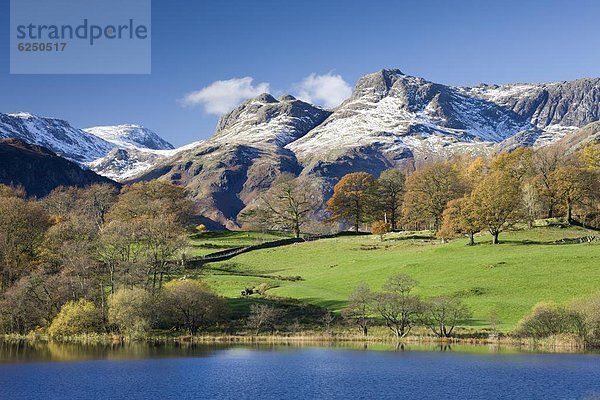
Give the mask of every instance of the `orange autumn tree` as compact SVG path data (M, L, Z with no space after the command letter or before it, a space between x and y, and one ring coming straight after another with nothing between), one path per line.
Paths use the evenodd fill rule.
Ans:
M443 213L449 201L462 196L465 190L465 186L460 177L454 165L446 161L434 162L426 165L409 176L406 181L406 190L402 211L406 222L432 228L436 232L440 229L443 218Z
M369 190L373 183L374 179L371 174L364 172L357 172L345 175L335 186L333 195L327 202L327 210L331 215L331 221L343 221L352 224L356 232L358 232L360 224L366 221L368 216Z
M443 221L441 229L437 233L438 238L445 240L460 235L466 235L470 238L468 245L475 245L474 235L481 230L481 224L478 220L473 210L473 203L469 195L461 198L452 200L448 203L447 207L443 213Z

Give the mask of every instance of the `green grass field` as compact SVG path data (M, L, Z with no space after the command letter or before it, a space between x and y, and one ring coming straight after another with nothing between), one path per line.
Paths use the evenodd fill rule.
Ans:
M460 295L473 311L472 327L481 328L489 326L492 313L497 313L501 329L509 330L539 301L563 302L600 291L600 243L570 244L552 244L556 240L598 234L579 228L540 227L529 230L502 233L500 237L502 244L493 246L488 235L477 237L478 245L470 247L461 239L444 244L432 239L408 238L399 234L388 234L382 243L376 236L343 237L250 252L226 262L208 264L197 275L222 295L236 299L244 288L266 283L274 287L267 291L272 295L293 298L337 311L344 307L349 295L359 282L364 281L377 291L392 274L405 273L419 281L417 292L424 297L442 294ZM206 240L210 243L226 243L231 246L247 242L258 234L243 232L216 234ZM194 245L201 245L203 239L196 239Z
M203 234L193 235L191 239L191 247L187 254L191 257L203 256L207 254L242 246L256 245L267 241L271 241L289 237L286 233L270 232L241 232L227 231L225 232L210 232Z

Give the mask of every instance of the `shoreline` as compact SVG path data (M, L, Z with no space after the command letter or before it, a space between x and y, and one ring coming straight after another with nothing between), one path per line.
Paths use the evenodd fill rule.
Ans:
M487 338L440 338L432 336L419 336L415 335L402 338L397 338L392 336L374 335L365 337L360 335L335 335L299 334L283 335L279 334L267 335L222 335L212 334L191 336L187 335L174 336L164 335L153 335L142 337L130 337L111 334L102 334L82 335L70 337L54 338L44 334L31 334L25 335L5 334L0 336L0 343L20 343L24 342L28 344L49 343L86 346L103 345L125 346L130 345L172 345L181 347L199 345L224 345L314 347L348 347L357 348L362 345L367 350L371 347L380 345L399 350L411 350L404 347L417 346L439 347L441 351L452 350L452 346L458 346L462 349L470 348L477 349L486 348L489 352L512 351L527 353L555 353L559 354L580 353L595 353L600 350L596 347L585 346L579 339L569 336L550 337L542 340L528 339L519 339L511 337Z

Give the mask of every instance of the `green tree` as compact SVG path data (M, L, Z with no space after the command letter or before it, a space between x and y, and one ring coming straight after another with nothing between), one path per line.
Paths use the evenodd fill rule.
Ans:
M57 316L53 320L48 330L49 335L57 337L99 332L102 325L101 314L95 305L87 299L81 299L77 301L70 301L63 305Z

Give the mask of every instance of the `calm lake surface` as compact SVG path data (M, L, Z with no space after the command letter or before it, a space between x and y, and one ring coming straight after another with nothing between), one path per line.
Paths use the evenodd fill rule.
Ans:
M143 344L126 346L86 346L55 344L8 344L0 342L0 400L23 399L264 399L431 399L600 399L600 356L595 354L537 354L464 347L407 347L400 349L383 345L327 347L267 346L152 346Z

